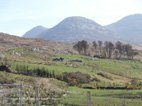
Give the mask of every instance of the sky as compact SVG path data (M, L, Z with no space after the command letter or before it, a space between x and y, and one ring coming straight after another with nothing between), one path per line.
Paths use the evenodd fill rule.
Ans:
M25 32L36 26L41 25L50 28L54 26L64 19L71 16L80 16L88 18L93 20L98 23L102 25L107 25L117 21L126 16L134 14L142 14L142 0L0 0L0 32L8 33L14 35L22 36Z

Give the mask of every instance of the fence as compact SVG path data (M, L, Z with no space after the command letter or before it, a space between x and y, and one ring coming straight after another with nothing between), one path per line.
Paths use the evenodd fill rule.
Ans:
M0 84L0 105L3 106L9 106L14 105L13 102L13 101L18 102L15 104L19 104L17 105L22 106L21 98L22 94L21 96L21 90L20 92L21 86L20 85L12 84ZM12 96L14 97L11 97Z
M55 102L58 100L56 99L62 100L60 101L64 100L62 101L64 102L60 102L58 103L62 106L70 106L73 104L67 103L64 101L65 99L56 98L52 97L51 96L52 102L50 99L50 103L47 104L46 101L49 101L50 98L49 97L47 98L41 96L40 88L37 86L33 91L33 87L28 85L24 85L20 84L22 85L12 84L0 84L0 106L42 106L42 105L46 106L50 105L51 106L56 106L59 104ZM91 106L91 96L90 92L87 92L86 97L86 103L82 106ZM28 95L30 96L25 96ZM32 94L29 94L30 93Z
M28 85L24 85L10 84L0 84L0 106L34 106L32 105L40 106L39 94L38 87L36 87L34 95L31 97L25 96L27 92L28 93L30 93L25 90L26 89L30 90L28 91L33 91L29 89L32 87Z
M53 95L47 96L43 95L47 91L42 92L38 85L35 87L27 85L7 84L0 84L0 106L141 106L142 104L142 98L138 98L140 99L137 101L134 99L129 100L123 98L119 99L120 101L114 98L107 97L106 98L104 94L100 99L100 97L90 93L89 91L84 93L76 92L67 92L63 95L59 97L57 97L56 98L55 93L50 93Z

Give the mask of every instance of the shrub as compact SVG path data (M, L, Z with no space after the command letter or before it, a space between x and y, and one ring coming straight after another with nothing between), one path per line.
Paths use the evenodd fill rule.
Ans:
M63 75L63 81L67 82L68 84L72 86L75 85L77 86L81 84L88 83L92 80L91 79L90 75L79 72L73 72L67 73L66 71Z

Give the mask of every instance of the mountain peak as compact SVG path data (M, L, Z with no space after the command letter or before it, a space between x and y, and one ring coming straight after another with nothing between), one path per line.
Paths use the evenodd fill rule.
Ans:
M52 41L67 42L74 42L82 40L85 40L91 42L95 40L100 40L105 41L103 40L111 41L114 37L114 36L113 32L100 25L94 21L86 18L85 17L75 16L71 16L73 17L68 17L63 20L58 24L52 28L51 28L48 30L43 31L43 32L38 35L37 36L43 39L52 40Z
M102 26L92 20L88 19L84 17L77 16L74 16L66 18L54 27L47 31L41 34L44 36L42 37L50 40L65 42L75 42L81 40L86 40L90 42L91 41L98 40L102 40L106 39L107 40L111 40L111 39L113 35L113 33L105 28L105 27Z
M98 26L102 26L98 24L94 21L90 19L84 17L78 16L71 16L73 17L68 17L66 18L57 25L63 24L66 25L71 25L72 26L73 25L75 27L81 27L82 26L83 27L88 26L85 28L91 27L95 25Z
M67 21L78 22L93 22L94 24L94 21L90 19L84 17L78 16L70 16L72 17L68 17L63 20L63 21Z
M38 34L39 35L41 35L39 34L46 30L47 30L49 29L45 27L38 25L40 26L37 26L33 28L29 31L24 34L23 37L30 38L39 38Z
M142 14L132 14L134 15L130 15L125 17L118 21L107 26L107 28L118 34L119 38L124 40L130 43L141 44L142 40L141 41L142 37Z
M142 14L131 14L133 15L129 15L123 18L131 18L129 19L137 18L141 18L142 16Z

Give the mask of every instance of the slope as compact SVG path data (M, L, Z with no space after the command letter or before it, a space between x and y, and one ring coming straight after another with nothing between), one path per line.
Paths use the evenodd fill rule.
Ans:
M82 40L86 40L90 42L94 41L94 40L98 41L96 40L108 41L112 41L116 40L115 37L114 33L111 31L100 25L92 20L82 17L76 16L72 16L74 17L69 17L65 19L55 26L54 27L39 34L38 36L43 39L46 39L54 41L67 42L74 42Z
M142 42L142 14L133 14L135 15L131 15L127 16L116 22L107 26L106 27L111 30L115 32L118 36L118 38L119 38L126 41L130 43L136 44L140 44L141 46Z
M28 31L23 35L23 37L28 38L40 38L40 36L39 35L44 31L49 29L42 26L37 26Z

